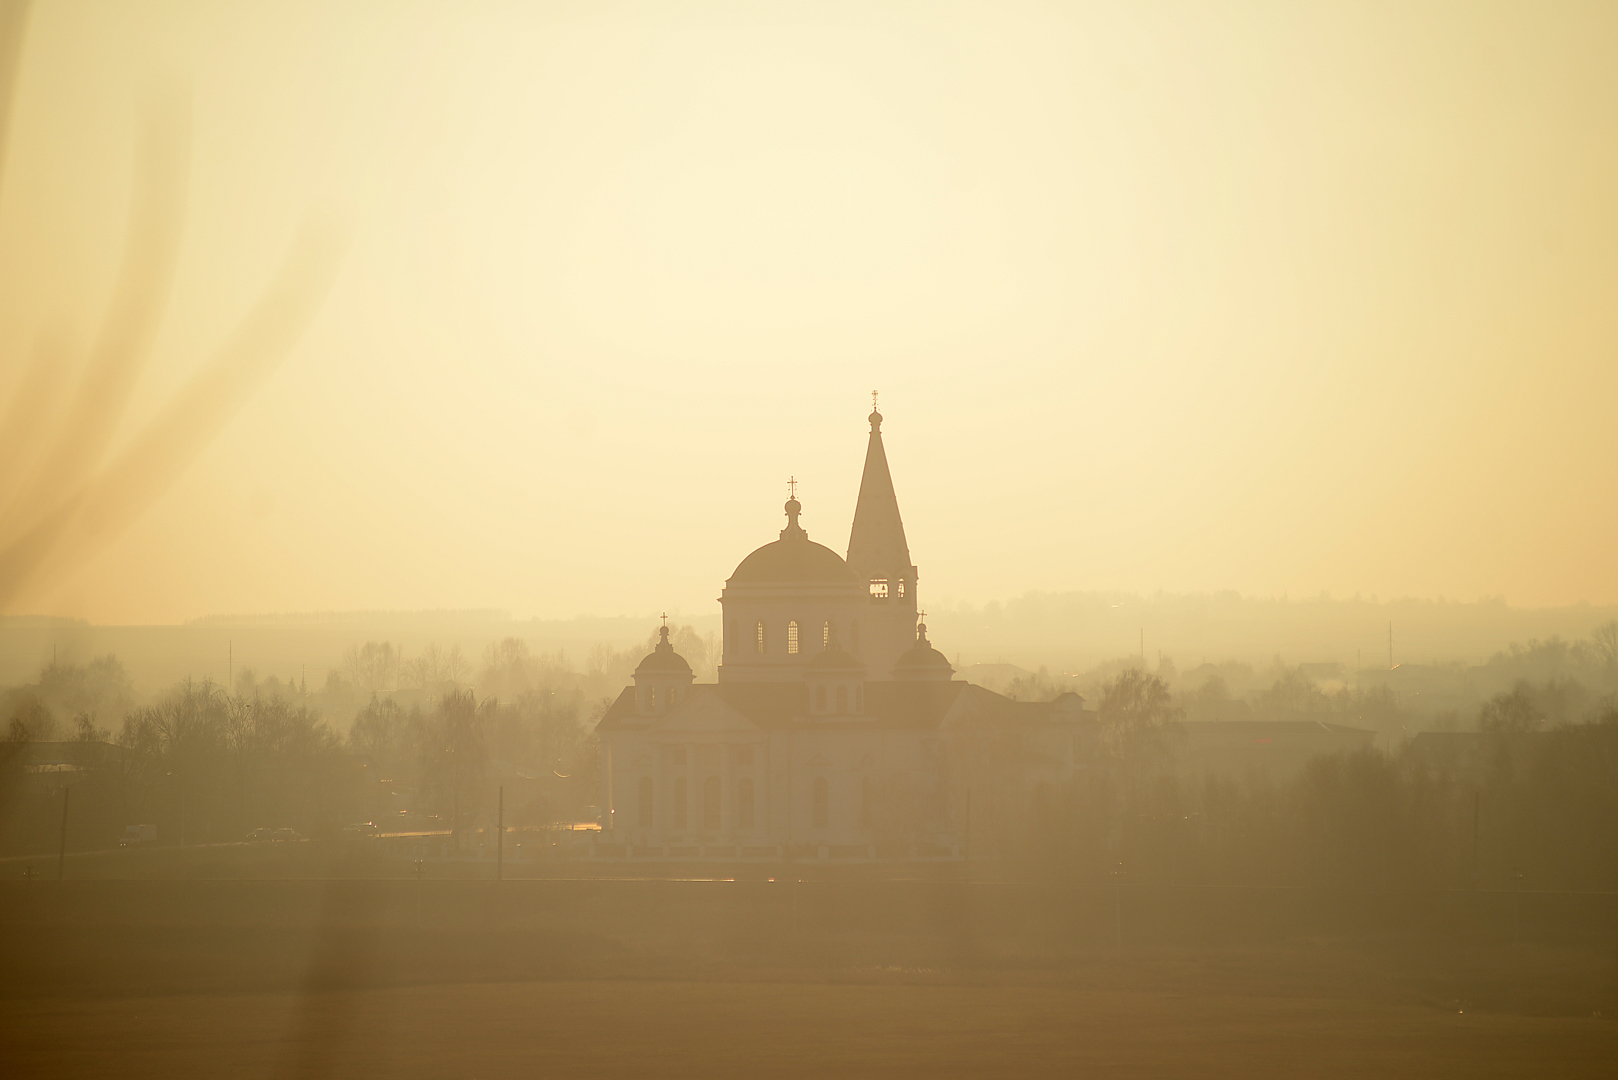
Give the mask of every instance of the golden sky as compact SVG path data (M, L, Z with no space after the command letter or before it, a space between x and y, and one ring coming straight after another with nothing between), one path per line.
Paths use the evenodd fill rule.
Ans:
M872 389L881 389L887 446L925 603L983 602L1040 588L1505 597L1516 605L1618 600L1618 5L1597 3L841 4L236 3L36 2L22 45L0 201L0 395L12 396L43 334L71 366L91 348L124 258L138 133L154 99L186 87L191 126L184 223L170 301L109 453L138 435L232 333L268 286L312 207L343 222L347 253L305 332L172 485L126 528L31 582L9 610L157 623L217 612L498 607L526 616L708 611L734 564L781 528L786 477L797 476L809 535L841 551L848 537Z

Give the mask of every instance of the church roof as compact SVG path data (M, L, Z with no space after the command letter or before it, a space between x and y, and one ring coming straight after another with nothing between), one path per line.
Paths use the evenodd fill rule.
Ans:
M873 409L869 417L871 427L866 458L850 536L847 563L862 577L897 576L908 572L912 564L881 435L881 414Z
M915 682L885 681L864 683L864 711L860 715L809 719L808 685L800 680L782 682L698 684L692 687L683 704L665 715L676 718L682 710L698 707L703 695L714 695L761 730L823 730L830 727L870 730L936 730L952 712L1010 724L1045 724L1062 722L1063 714L1053 702L1019 702L972 684L959 681ZM659 722L637 715L634 687L626 687L598 722L597 731L606 734L629 730L645 731Z
M726 584L803 582L848 584L858 582L846 563L833 550L809 540L806 532L796 523L801 506L795 498L787 502L788 526L780 532L780 539L754 550L736 568Z

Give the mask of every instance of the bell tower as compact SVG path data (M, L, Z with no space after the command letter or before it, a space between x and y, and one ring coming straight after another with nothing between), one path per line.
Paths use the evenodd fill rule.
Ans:
M863 625L858 639L848 642L851 649L875 679L888 679L895 663L915 642L917 611L917 567L912 564L882 439L881 427L883 418L877 408L877 394L873 391L873 410L869 417L870 429L866 459L851 531L846 563L865 587Z

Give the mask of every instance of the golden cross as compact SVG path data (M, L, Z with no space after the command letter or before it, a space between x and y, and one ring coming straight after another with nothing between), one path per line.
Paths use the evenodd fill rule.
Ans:
M873 411L878 411L878 391L874 390L871 393L873 401Z
M789 498L795 498L796 479L792 477L789 477Z

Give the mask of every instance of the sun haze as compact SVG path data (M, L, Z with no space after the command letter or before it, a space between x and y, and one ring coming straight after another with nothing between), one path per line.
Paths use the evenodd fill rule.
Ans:
M743 553L775 537L792 475L810 538L843 551L854 513L872 388L881 390L887 449L925 599L982 602L1034 589L1233 590L1264 595L1497 596L1525 605L1616 602L1618 310L1618 10L1609 5L478 4L60 3L30 10L10 100L0 201L0 405L29 438L0 476L0 497L101 466L106 515L59 532L4 608L117 622L173 622L213 612L496 607L524 615L716 612L716 589ZM143 281L135 255L169 268L143 353L120 367L112 312ZM76 380L100 363L129 383L102 413ZM16 517L13 556L45 535ZM47 453L56 435L96 462Z

